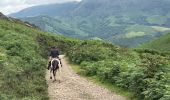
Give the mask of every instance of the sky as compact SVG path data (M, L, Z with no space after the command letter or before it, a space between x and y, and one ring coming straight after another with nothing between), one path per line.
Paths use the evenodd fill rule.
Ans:
M16 12L28 7L39 5L47 4L58 3L62 3L72 1L82 1L80 0L0 0L0 12L5 13L3 14L8 14Z

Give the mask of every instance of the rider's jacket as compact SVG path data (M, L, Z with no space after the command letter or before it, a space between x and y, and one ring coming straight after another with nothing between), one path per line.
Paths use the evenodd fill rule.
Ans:
M51 56L53 58L58 58L59 54L59 53L58 49L52 49L49 54L49 56Z

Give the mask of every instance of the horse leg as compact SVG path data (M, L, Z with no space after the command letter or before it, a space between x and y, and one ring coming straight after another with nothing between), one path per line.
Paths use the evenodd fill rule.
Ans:
M56 70L53 70L54 81L56 81Z
M52 79L52 68L50 71L50 79Z

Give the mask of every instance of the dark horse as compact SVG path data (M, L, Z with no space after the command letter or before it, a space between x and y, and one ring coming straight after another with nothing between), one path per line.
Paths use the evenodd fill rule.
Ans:
M59 83L60 81L60 69L62 66L61 60L58 58L53 58L50 63L51 63L50 66L51 64L50 69L50 79L52 79L52 73L53 75L54 81L56 81L56 75L58 71Z

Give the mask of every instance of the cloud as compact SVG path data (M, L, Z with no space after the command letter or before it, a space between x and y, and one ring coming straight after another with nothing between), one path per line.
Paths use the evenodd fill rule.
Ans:
M58 3L62 3L72 1L82 1L80 0L0 0L0 12L5 13L3 14L8 14L19 11L25 8L38 5L47 4Z

